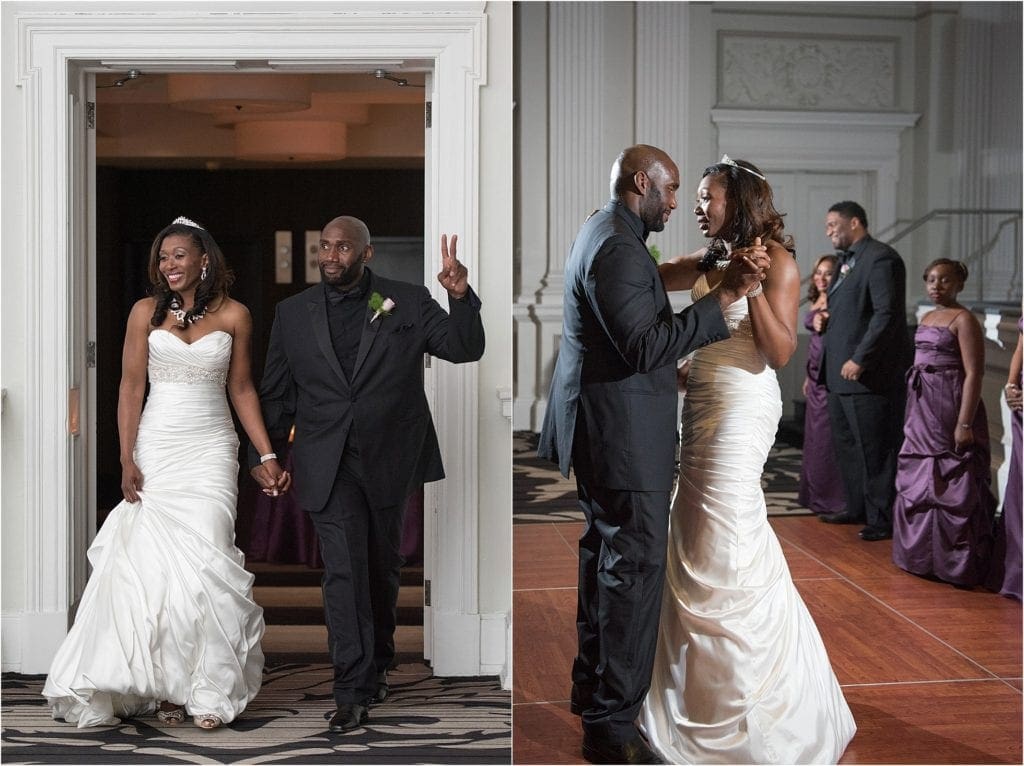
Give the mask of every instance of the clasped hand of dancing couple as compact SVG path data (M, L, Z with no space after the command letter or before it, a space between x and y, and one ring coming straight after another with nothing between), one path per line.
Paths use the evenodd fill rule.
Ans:
M579 503L587 520L579 543L578 653L572 669L572 710L582 717L584 757L595 763L836 763L856 730L817 630L793 584L781 548L769 524L760 478L782 411L776 372L795 352L799 274L765 177L754 165L726 157L704 171L693 212L710 245L656 267L646 251L647 233L661 230L675 206L679 170L665 152L642 144L625 150L612 168L612 201L583 225L567 260L562 339L538 452L576 475ZM678 487L670 508L676 436L677 360L691 353L682 418ZM674 315L665 290L692 290L693 305Z

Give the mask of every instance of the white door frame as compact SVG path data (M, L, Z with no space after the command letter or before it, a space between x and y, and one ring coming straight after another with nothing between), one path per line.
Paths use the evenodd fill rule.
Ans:
M75 497L75 444L68 431L69 391L84 378L76 336L89 315L75 283L73 238L82 232L78 203L72 198L81 163L68 132L73 110L68 96L71 78L84 67L150 71L233 70L237 61L266 61L274 71L370 71L383 62L423 61L433 68L435 94L430 152L436 169L429 177L425 273L436 274L441 268L435 241L439 232L456 232L465 244L459 251L471 274L479 273L480 143L479 88L486 83L486 17L483 3L403 3L383 11L373 4L275 5L273 10L241 10L209 4L202 10L166 10L164 3L129 11L80 5L76 10L17 12L17 78L25 96L24 129L26 308L26 421L34 426L25 433L26 575L25 610L19 620L23 673L45 672L67 629L69 608L81 591L82 551L74 543L70 516ZM426 374L434 376L431 405L449 479L428 486L425 511L434 522L434 544L426 552L432 574L431 646L434 671L439 675L481 675L478 559L478 366L435 362ZM443 290L433 278L425 282L444 305Z

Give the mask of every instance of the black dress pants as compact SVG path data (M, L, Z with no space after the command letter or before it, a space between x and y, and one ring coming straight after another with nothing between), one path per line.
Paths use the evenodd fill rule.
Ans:
M891 530L897 456L902 439L904 397L899 394L838 394L830 392L828 396L828 410L837 462L847 498L846 510L872 527Z
M334 668L333 694L337 704L362 702L376 691L376 676L389 667L395 656L394 636L402 560L400 547L404 505L372 509L363 488L363 473L358 452L345 450L329 500L321 511L310 514L317 533L324 566L322 585L329 654Z
M577 622L579 649L573 667L574 699L581 703L583 728L592 734L624 742L636 735L635 718L650 686L657 637L663 587L668 530L669 492L610 491L577 477L578 498L587 523L579 542L579 572Z

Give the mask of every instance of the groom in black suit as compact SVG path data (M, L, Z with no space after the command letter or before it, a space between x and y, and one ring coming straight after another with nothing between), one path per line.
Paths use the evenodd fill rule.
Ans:
M466 268L456 258L457 237L441 237L443 269L437 277L449 294L449 315L422 286L381 278L364 266L374 256L369 232L363 221L343 215L330 221L322 230L318 258L322 281L277 305L260 392L263 414L271 439L284 441L294 423L294 491L299 505L312 516L324 562L323 592L330 658L334 667L333 692L337 708L330 722L330 731L352 731L367 721L369 703L384 701L388 691L386 672L395 655L394 638L401 558L399 551L405 500L421 485L444 477L437 438L423 388L422 371L425 352L454 363L479 361L485 349L479 299L468 285ZM249 451L254 476L276 464ZM277 485L286 490L287 475Z
M905 376L912 360L912 345L906 321L906 278L904 262L894 249L870 236L864 207L850 200L834 204L826 215L826 233L839 253L839 264L827 293L828 311L815 316L815 330L823 333L824 349L819 381L828 388L828 407L836 458L848 502L843 512L819 518L828 523L864 524L859 537L868 542L891 538L897 455L902 441L905 394Z
M611 201L587 219L572 245L565 269L563 329L538 451L539 456L556 462L566 477L572 464L586 526L579 542L578 654L573 667L572 708L583 717L583 756L595 763L660 763L633 724L650 683L658 625L668 531L669 497L673 482L677 403L676 361L698 347L730 337L722 310L747 292L768 265L737 258L726 270L720 286L685 310L674 315L656 265L645 244L649 232L662 230L676 204L679 176L675 163L660 149L642 144L625 150L612 165Z

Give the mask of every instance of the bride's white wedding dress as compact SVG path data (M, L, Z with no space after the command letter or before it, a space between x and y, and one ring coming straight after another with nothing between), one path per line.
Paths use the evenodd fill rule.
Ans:
M92 569L74 624L55 657L43 691L55 717L84 726L115 724L119 719L151 712L160 699L185 705L189 715L212 713L226 722L233 720L259 691L264 657L259 644L264 630L262 609L251 600L253 576L243 568L244 556L234 543L239 444L224 391L233 337L224 331L213 331L190 345L169 331L158 329L149 333L149 394L139 426L134 458L144 477L139 503L121 502L108 516L87 553Z
M637 721L654 749L667 763L836 763L857 730L816 627L792 581L780 544L769 524L760 480L782 411L778 380L755 346L744 299L725 311L732 338L699 349L691 365L683 411L680 479L671 514L667 570L652 684ZM703 275L692 290L694 301L709 291Z

